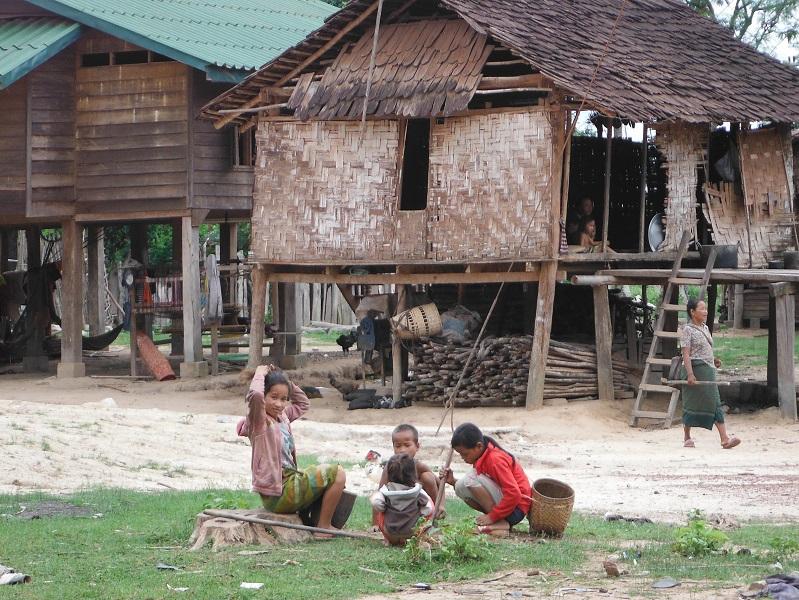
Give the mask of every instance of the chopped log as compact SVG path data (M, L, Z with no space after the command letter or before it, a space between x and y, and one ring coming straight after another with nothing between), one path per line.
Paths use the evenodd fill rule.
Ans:
M194 531L189 542L192 551L201 549L210 541L214 551L227 546L238 545L275 545L279 543L296 543L309 540L312 536L308 532L268 526L261 524L210 515L203 512L197 515ZM283 522L302 526L302 522L297 514L284 515L272 513L262 510L249 510L225 511L240 516Z

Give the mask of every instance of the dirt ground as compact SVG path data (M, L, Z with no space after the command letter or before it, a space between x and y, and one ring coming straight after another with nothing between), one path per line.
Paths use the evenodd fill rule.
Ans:
M208 487L248 488L250 477L248 440L235 436L235 422L244 412L243 395L246 386L237 374L192 381L157 382L86 378L69 381L18 374L0 375L0 445L4 468L0 470L0 493L39 491L63 493L91 486L116 486L140 490L192 489ZM696 449L683 449L680 428L644 430L627 427L628 403L595 401L534 410L490 408L458 409L454 422L473 421L494 434L524 464L531 478L551 477L568 482L576 491L575 509L598 514L609 512L669 521L681 520L692 507L744 520L795 521L799 518L799 474L795 466L799 442L799 424L782 423L775 408L748 415L728 415L728 428L744 441L734 450L721 450L716 432L696 431ZM421 428L422 458L435 468L446 460L449 421L437 437L434 433L442 415L440 407L416 406L400 409L348 411L337 390L327 388L295 430L299 453L358 464L348 464L348 487L365 494L375 486L362 459L370 448L389 455L391 430L398 422L410 422ZM325 384L327 368L339 369L355 363L356 358L342 358L324 363L312 363L296 375L302 384ZM89 360L89 373L111 373L109 365L97 360ZM456 472L465 470L465 464L455 461Z

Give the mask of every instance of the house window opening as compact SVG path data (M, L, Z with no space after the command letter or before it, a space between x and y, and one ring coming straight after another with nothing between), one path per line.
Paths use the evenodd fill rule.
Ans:
M251 127L242 132L239 127L234 127L233 158L233 166L246 167L255 167L256 151L255 127Z
M430 119L413 119L407 121L404 144L403 159L401 178L400 210L424 210L427 206L430 141Z
M107 66L111 64L111 58L110 53L90 53L81 55L81 67L90 67Z
M114 63L118 65L135 64L145 64L149 62L148 51L124 51L114 53Z

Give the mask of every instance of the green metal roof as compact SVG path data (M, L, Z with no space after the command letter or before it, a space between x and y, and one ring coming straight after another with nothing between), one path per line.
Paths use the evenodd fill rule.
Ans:
M31 3L54 13L205 71L211 78L235 81L271 60L306 37L309 33L322 25L325 18L338 9L320 0L26 0Z
M80 36L80 25L60 18L48 17L29 17L0 20L0 89L6 88L73 42Z

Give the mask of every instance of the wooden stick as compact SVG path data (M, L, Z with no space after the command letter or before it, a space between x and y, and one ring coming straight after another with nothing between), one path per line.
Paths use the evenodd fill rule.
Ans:
M705 385L728 386L732 383L728 381L697 381L693 384L689 384L686 380L672 380L662 379L662 383L666 385L673 386L700 385Z
M606 127L607 133L605 170L604 191L604 199L602 229L602 251L606 252L608 247L609 213L611 178L612 160L613 124L612 120L608 118Z
M368 103L371 91L372 83L376 60L376 56L378 45L380 25L383 7L383 0L379 0L378 3L377 13L371 54L366 87L362 110L361 129L361 133L363 133L365 126L367 113Z
M446 480L445 482L446 472L450 467L454 452L454 448L450 447L448 455L439 480L439 487L435 502L434 508L435 512L432 523L435 525L441 511L441 504L445 496Z
M645 220L646 206L646 189L648 170L648 143L647 136L648 126L646 122L642 123L643 130L641 157L640 203L639 210L639 253L643 253L645 249L646 224Z
M382 542L382 540L362 533L333 529L328 529L295 524L241 515L227 511L207 509L203 513L212 516L253 523L260 524L272 527L279 527L304 531L334 535L340 537L346 537Z

